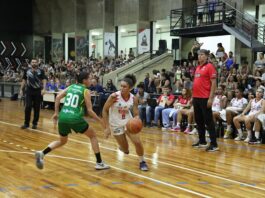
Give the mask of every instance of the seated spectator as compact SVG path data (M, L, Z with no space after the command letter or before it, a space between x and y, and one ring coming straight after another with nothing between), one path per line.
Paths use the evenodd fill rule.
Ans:
M113 84L112 79L110 79L107 81L106 88L105 90L109 92L116 92L117 90L115 85Z
M223 64L226 66L227 71L230 71L233 67L235 64L235 59L233 55L233 52L230 51L228 56L226 60L225 60Z
M256 63L254 63L256 68L254 69L259 70L263 70L261 69L265 68L265 62L264 53L262 52L260 54L259 52L258 60L254 62Z
M141 83L137 86L138 90L138 94L137 92L136 97L138 100L138 107L140 119L141 119L143 123L145 119L146 123L146 126L149 127L151 126L151 119L150 121L151 115L149 115L151 111L150 106L148 106L147 101L149 98L150 100L150 95L146 92L144 90L144 85L145 84Z
M163 109L172 107L175 99L175 97L171 92L171 87L167 86L168 87L163 87L163 94L158 97L157 102L158 106L155 107L154 120L153 126L156 127L158 126L158 121L160 116ZM148 114L151 115L151 113Z
M50 79L50 80L46 85L46 90L49 91L58 91L58 87L59 88L55 82L54 83L54 79Z
M222 110L226 108L227 104L227 98L224 94L224 90L223 87L219 86L217 89L217 91L216 95L213 100L212 106L213 116L214 123L216 124L218 120L222 120L221 119L220 115Z
M93 78L91 82L91 87L90 85L89 90L93 93L104 93L104 91L103 87L99 84L97 79Z
M174 83L176 87L176 91L177 93L180 92L182 85L182 81L181 77L182 73L181 68L178 66L175 73L175 79Z
M260 144L261 142L261 138L260 134L261 130L265 131L265 100L263 100L262 109L260 114L258 114L255 120L254 128L255 132L255 135L254 136L249 143L252 144Z
M60 84L60 85L59 89L63 90L71 85L71 81L69 79L67 80L66 80L65 84Z
M191 91L184 88L182 91L182 95L177 98L174 103L174 108L167 108L162 111L162 122L164 127L161 129L165 131L169 129L170 127L170 118L173 118L173 124L171 128L173 129L176 128L177 124L176 119L177 121L177 115L180 110L185 108L189 108L190 107L191 95Z
M236 116L233 120L235 126L238 132L238 136L234 139L237 141L243 140L243 133L241 127L240 122L244 122L247 130L247 138L243 141L248 143L250 141L252 136L250 135L252 134L251 129L252 128L251 123L253 123L255 122L255 118L258 113L260 113L263 101L263 95L264 91L262 89L258 89L256 93L256 98L249 101L248 105L244 111L240 115Z
M243 111L246 107L248 103L247 99L243 98L243 91L240 89L236 89L235 91L235 95L236 97L232 99L228 106L225 110L224 114L221 114L222 119L227 122L227 128L224 136L224 140L225 139L231 138L230 137L232 131L232 128L233 118L237 116L239 114L243 112Z
M144 81L144 91L149 92L149 89L151 81L149 73L146 73Z

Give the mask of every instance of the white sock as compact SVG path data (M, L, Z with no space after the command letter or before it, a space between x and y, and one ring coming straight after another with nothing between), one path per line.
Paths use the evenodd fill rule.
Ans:
M247 130L248 137L247 135L247 137L251 139L252 134L251 130Z
M189 125L188 123L187 128L190 128L190 124Z
M144 160L144 156L139 156L139 162L143 162Z
M256 139L259 139L260 133L261 132L255 131L255 135Z
M231 125L227 125L227 131L231 131Z
M237 129L238 133L238 136L242 137L243 135L241 127L240 129Z

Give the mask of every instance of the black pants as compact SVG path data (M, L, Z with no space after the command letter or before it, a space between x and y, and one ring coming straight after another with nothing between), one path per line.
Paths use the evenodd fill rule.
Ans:
M41 90L34 90L30 89L26 91L25 100L25 120L24 124L27 126L29 126L31 114L32 106L34 110L34 118L32 123L33 125L37 125L38 124L40 108L42 98L41 94Z
M209 19L211 23L214 23L215 15L215 11L214 10L210 10L209 13Z
M209 132L211 143L212 145L217 146L216 136L215 125L213 119L212 110L211 108L207 108L207 103L208 99L202 98L193 98L194 113L195 119L197 125L197 129L199 134L199 142L202 144L206 143L205 132L205 127L206 125L207 129Z

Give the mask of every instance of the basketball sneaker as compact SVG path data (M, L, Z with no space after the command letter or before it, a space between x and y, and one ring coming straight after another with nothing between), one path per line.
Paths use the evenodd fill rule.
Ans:
M244 140L242 135L238 135L234 140L236 141L240 141Z
M195 128L188 134L190 135L194 135L198 134L198 130Z
M206 148L207 153L208 152L212 152L219 151L219 150L218 146L217 146L210 144L210 146Z
M35 153L36 165L38 169L43 169L44 165L44 155L42 151L38 151Z
M226 130L225 132L224 139L229 139L231 135L231 131Z
M102 161L101 163L96 163L95 169L98 170L103 170L111 168L110 167L110 166L106 164Z
M243 141L246 143L250 142L250 138L248 137Z
M194 144L193 143L192 147L197 148L206 148L207 147L207 143L200 144L202 143L198 142Z
M187 127L184 132L186 134L190 134L191 132L190 127Z
M253 138L247 143L252 144L261 144L261 139Z
M180 132L181 129L180 126L177 126L173 128L172 127L171 131L178 132Z
M140 162L140 163L139 167L141 171L148 171L149 170L147 165L145 161L144 161Z

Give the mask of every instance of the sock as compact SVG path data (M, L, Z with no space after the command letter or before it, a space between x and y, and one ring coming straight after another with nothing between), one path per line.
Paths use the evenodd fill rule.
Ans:
M190 128L190 124L188 122L187 128Z
M247 130L247 135L248 133L247 137L251 139L252 134L251 130Z
M144 156L139 156L139 162L143 162L144 160Z
M231 125L227 125L227 131L231 131Z
M259 139L260 132L256 131L255 130L255 135L256 139Z
M101 163L102 161L100 153L95 153L96 158L97 162L97 163Z
M46 148L42 151L44 155L48 154L52 149L49 147Z
M238 133L238 136L242 137L243 133L242 134L242 129L240 128L241 129L237 129Z

